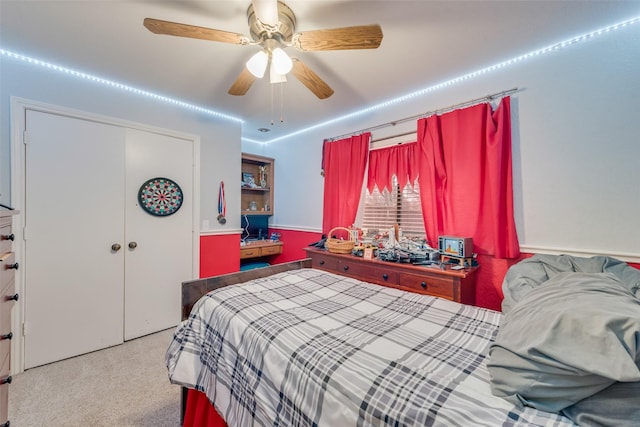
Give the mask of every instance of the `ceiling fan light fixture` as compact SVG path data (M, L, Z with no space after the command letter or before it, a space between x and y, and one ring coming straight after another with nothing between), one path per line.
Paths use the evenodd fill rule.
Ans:
M272 51L272 69L275 68L275 72L279 74L284 75L291 71L293 64L291 59L284 51L284 50L278 47Z
M261 50L255 54L246 62L246 66L250 73L256 77L261 79L264 75L267 67L269 57L265 51Z
M270 84L286 82L287 81L286 76L287 75L278 72L275 66L273 59L272 60L270 68Z

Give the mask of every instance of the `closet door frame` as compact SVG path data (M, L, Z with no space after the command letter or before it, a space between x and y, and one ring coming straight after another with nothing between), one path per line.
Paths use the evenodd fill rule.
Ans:
M193 261L191 269L193 278L199 277L200 246L199 238L200 206L200 136L134 122L40 102L17 97L11 97L11 196L13 208L25 212L25 170L26 166L24 134L26 127L26 111L31 110L60 115L128 128L162 134L182 139L193 141L193 189L192 222L192 247ZM11 349L11 371L13 375L24 371L24 339L23 334L25 326L25 301L22 297L16 303L12 312L12 321L14 334ZM24 233L23 215L14 215L13 231L15 236L14 245L17 260L25 260ZM15 275L16 293L24 295L25 283L24 268L17 270Z

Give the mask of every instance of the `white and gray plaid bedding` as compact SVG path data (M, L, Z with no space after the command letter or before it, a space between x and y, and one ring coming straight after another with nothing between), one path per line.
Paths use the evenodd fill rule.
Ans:
M301 269L219 289L200 299L188 319L179 325L165 357L171 382L205 392L229 426L331 426L562 426L575 424L562 416L527 408L521 409L491 394L485 359L499 323L501 313L436 298L383 287L313 269Z

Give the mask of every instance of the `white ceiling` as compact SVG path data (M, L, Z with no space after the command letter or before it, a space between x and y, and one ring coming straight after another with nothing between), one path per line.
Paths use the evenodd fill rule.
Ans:
M271 86L265 79L256 82L244 97L231 96L226 93L247 60L259 48L153 34L142 26L143 18L148 17L248 34L246 12L251 0L202 1L112 0L39 1L29 0L0 0L0 44L1 48L235 116L244 119L243 138L268 140L386 100L430 86L442 81L492 65L530 51L640 15L640 1L515 1L414 1L382 0L376 1L286 0L296 15L298 31L380 23L384 34L381 46L376 50L305 52L290 51L306 63L336 91L329 99L319 100L292 76L284 86L284 123L280 123L280 88L274 90L274 106L272 111ZM270 128L271 132L264 134L256 130L262 127Z

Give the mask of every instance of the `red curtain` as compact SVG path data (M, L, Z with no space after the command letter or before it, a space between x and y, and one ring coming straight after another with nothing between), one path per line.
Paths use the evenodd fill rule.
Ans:
M416 162L416 154L417 142L412 142L399 145L392 146L374 150L369 153L369 160L367 188L370 194L376 185L381 193L386 187L390 192L392 189L392 176L396 175L401 189L405 187L407 183L413 185L418 175L418 170Z
M349 227L354 223L357 213L365 172L369 150L370 132L333 142L324 141L323 149L323 166L325 179L324 186L323 233L328 233L333 227Z
M504 97L494 113L490 104L486 103L418 120L418 155L420 194L426 231L431 245L436 244L438 235L453 235L473 238L475 252L494 256L498 258L514 258L520 254L513 213L511 142L510 97Z

